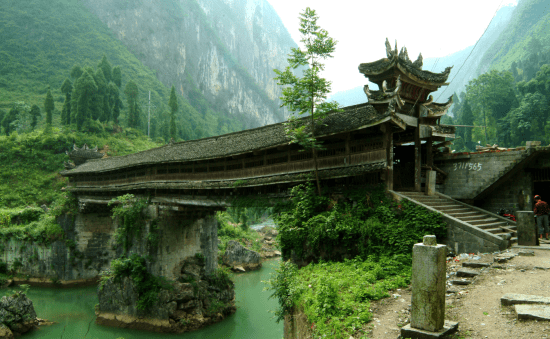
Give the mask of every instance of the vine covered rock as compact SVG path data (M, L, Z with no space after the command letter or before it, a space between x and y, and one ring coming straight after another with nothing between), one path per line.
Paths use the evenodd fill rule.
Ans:
M11 296L5 296L0 299L0 338L13 338L15 336L20 335L29 331L36 327L38 324L36 317L36 313L32 302L23 292L17 292Z
M178 333L196 330L212 323L220 321L230 314L235 313L234 286L226 271L218 270L211 274L205 274L205 260L201 255L185 258L179 265L177 281L164 281L160 290L153 295L145 297L150 301L145 304L139 301L144 299L143 290L139 285L146 281L130 276L107 275L98 289L99 304L96 309L97 323L102 325L166 333Z

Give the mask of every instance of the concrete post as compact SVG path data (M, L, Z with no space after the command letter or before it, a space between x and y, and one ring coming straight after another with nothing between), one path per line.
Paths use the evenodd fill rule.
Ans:
M530 211L516 211L517 223L517 229L518 245L527 246L537 246L537 231L534 218L534 212Z
M436 180L436 172L431 170L426 172L426 193L428 196L432 196L435 195L436 189L435 190Z
M435 235L424 236L423 243L414 244L413 251L412 276L411 282L412 286L412 298L411 327L432 332L437 332L443 329L445 321L445 292L446 270L446 246L437 244Z

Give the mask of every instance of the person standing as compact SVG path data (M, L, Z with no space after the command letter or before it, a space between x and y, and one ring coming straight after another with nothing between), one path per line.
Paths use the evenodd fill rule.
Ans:
M549 226L549 216L550 208L548 204L544 201L542 201L540 195L535 195L534 199L535 201L534 213L537 220L538 229L541 239L544 232L545 235L545 239L548 240Z

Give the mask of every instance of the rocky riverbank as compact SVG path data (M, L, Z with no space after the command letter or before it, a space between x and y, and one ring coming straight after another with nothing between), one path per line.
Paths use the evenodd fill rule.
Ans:
M258 246L251 241L245 238L239 240L241 241L231 240L228 242L224 253L222 256L222 264L236 272L243 272L261 269L263 260L281 256L276 238L278 231L272 227L267 226L253 231L257 232L259 236L256 242L261 242L261 248L257 251L252 250L252 248L258 249Z
M138 303L139 295L136 283L129 277L118 278L112 277L105 279L98 289L99 304L96 309L97 318L96 324L141 330L168 333L179 333L196 330L212 323L218 322L236 311L234 299L234 283L221 271L217 271L211 274L206 274L204 260L197 256L187 258L177 266L182 268L176 281L170 281L167 286L158 293L150 306L144 310L139 308Z

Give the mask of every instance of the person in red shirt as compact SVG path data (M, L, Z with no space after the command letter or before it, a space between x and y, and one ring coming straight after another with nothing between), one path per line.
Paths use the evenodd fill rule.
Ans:
M534 211L537 222L539 234L541 239L544 232L546 236L545 239L548 240L549 226L549 216L550 208L548 204L544 201L542 201L540 195L535 195L534 199L535 203Z

